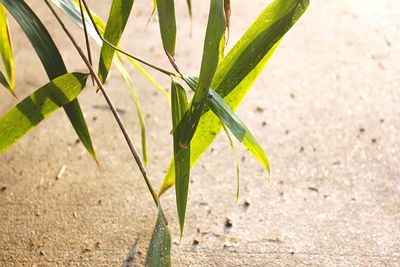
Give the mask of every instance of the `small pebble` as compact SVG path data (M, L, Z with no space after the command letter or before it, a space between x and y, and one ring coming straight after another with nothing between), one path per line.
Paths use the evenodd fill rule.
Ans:
M226 218L225 223L225 227L228 228L232 228L233 226L232 221L228 218Z
M7 184L3 184L0 189L1 192L3 192L7 190L8 189L8 185Z

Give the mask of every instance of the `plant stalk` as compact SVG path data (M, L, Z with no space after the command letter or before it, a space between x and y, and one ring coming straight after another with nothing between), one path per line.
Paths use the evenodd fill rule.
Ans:
M156 66L141 59L133 55L128 53L121 49L115 46L103 37L98 28L91 13L90 9L86 1L87 0L80 0L83 4L91 21L96 32L101 40L115 50L141 63L158 71L169 76L180 78L183 76L179 73L174 73ZM82 20L84 20L84 17L82 17Z
M157 206L159 205L159 198L157 194L154 190L151 183L148 178L146 170L142 161L139 156L133 143L121 119L119 114L103 85L100 81L98 77L92 67L89 61L77 43L72 35L68 30L54 9L48 1L49 0L44 0L50 10L53 14L68 37L75 47L89 70L91 75L100 89L105 99L117 122L124 136L126 141L137 164L149 190L152 195L153 199Z

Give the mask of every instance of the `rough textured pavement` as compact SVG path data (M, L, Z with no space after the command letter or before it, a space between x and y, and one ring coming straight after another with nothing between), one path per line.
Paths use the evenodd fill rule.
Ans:
M235 205L235 172L228 142L222 134L193 171L184 239L179 244L179 231L174 202L174 191L170 191L162 198L173 237L173 266L400 266L400 19L400 1L325 0L312 2L307 13L287 36L238 112L268 152L272 167L272 182L268 182L260 165L237 143L241 164L241 197ZM101 96L89 87L80 98L89 124L101 163L100 168L92 161L77 140L63 112L59 111L0 157L0 201L0 266L142 266L156 214L156 210L120 133ZM129 67L139 90L147 121L150 158L149 172L156 186L160 184L171 154L170 118L166 101L137 71ZM124 47L166 67L167 63L161 51L157 25L153 19L146 32L144 26L151 10L150 2L137 1L134 14L123 40ZM196 74L199 64L208 1L194 1L193 39L188 39L189 27L184 1L179 1L179 38L177 59L183 71ZM21 30L13 23L13 32L17 71L17 91L20 98L46 82L45 74ZM133 104L117 73L113 72L107 86L138 145L139 131ZM263 1L232 1L231 46L267 3ZM71 70L84 69L82 64L41 1L29 0L53 34ZM0 112L5 112L15 101L0 91ZM169 79L153 74L167 88ZM59 180L54 179L64 164L67 168ZM103 17L108 11L96 8ZM232 226L226 227L228 217Z

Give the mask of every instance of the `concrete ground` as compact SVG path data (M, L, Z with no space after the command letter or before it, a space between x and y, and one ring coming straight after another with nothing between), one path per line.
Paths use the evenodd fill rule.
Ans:
M239 203L235 204L235 172L228 142L223 135L217 138L212 147L193 169L184 239L180 243L173 189L166 193L162 200L173 238L173 266L400 266L400 1L325 0L312 2L308 11L287 36L237 113L258 138L269 155L272 169L272 182L268 182L266 172L240 145L236 144L241 162L241 192ZM76 137L63 111L59 111L0 157L0 258L0 266L142 266L157 212L121 135L102 97L89 87L80 97L101 163L99 167L91 160ZM150 156L149 173L154 184L159 186L171 155L170 117L167 102L134 68L128 67L138 88L146 117ZM178 1L177 5L179 32L177 60L184 72L196 74L199 66L208 1L194 1L193 38L188 38L190 28L184 1ZM164 67L169 67L161 50L157 24L154 19L145 32L145 25L152 5L138 0L122 43L125 48ZM20 98L46 82L46 76L32 49L20 29L13 23L13 31L17 78L17 92ZM139 130L133 104L118 74L114 70L107 87L139 146ZM254 1L232 1L231 45L235 42L267 2ZM28 0L52 32L71 70L83 70L83 65L41 1ZM4 112L17 102L1 91L0 113ZM168 79L155 73L155 77L165 86L169 85ZM63 165L67 167L61 179L54 179ZM104 16L109 12L96 6L96 11ZM226 227L227 218L233 226Z

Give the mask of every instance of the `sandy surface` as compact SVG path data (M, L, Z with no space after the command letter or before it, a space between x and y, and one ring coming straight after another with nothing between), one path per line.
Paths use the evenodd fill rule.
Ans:
M308 12L287 36L238 112L268 152L272 167L272 182L268 182L261 166L237 143L242 175L240 200L235 206L235 175L228 143L222 135L193 170L184 240L179 243L179 231L174 202L174 191L169 191L162 199L173 237L173 266L400 266L400 19L400 3L396 1L325 0L312 2ZM102 98L89 87L80 98L89 124L101 163L100 168L89 158L82 145L76 143L76 136L61 109L0 157L0 185L7 185L0 193L0 266L142 266L156 214L156 210L120 133ZM171 155L170 121L168 107L163 96L133 69L129 68L139 90L147 121L150 159L149 172L155 185L159 186ZM157 25L154 20L144 31L151 5L138 0L123 41L126 48L166 67L167 63L161 51ZM188 38L189 26L184 1L179 1L179 20L178 63L185 72L195 74L198 68L208 1L194 1L193 39ZM20 29L13 24L14 45L17 69L17 90L20 98L46 82L45 73ZM139 131L133 104L117 73L113 72L107 87L135 139L139 145ZM231 44L236 40L265 5L264 1L233 1ZM71 71L84 68L41 1L29 0L54 35ZM5 112L15 101L0 91L0 112ZM65 164L67 170L58 181L54 178ZM169 80L154 73L164 86L168 87ZM227 217L233 226L227 230L224 226ZM103 17L108 11L96 9Z

